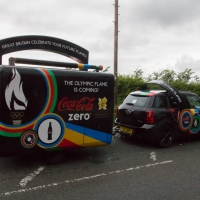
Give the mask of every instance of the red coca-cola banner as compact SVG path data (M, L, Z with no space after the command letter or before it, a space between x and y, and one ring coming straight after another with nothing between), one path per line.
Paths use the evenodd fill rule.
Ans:
M84 97L79 100L71 100L67 97L65 97L59 102L58 106L58 110L61 111L67 111L65 110L74 111L89 111L93 110L95 98Z

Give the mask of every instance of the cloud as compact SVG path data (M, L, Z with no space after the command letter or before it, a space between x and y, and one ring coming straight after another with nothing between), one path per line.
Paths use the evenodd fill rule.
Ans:
M145 74L150 74L155 71L161 71L165 69L173 69L180 70L188 66L190 66L198 72L199 55L200 49L199 43L200 21L200 5L198 0L141 0L135 1L131 0L119 1L119 15L118 54L118 73L129 74L139 68L143 70ZM44 1L40 0L30 1L20 0L16 0L9 4L7 0L0 0L0 24L1 30L0 35L0 39L22 35L45 35L67 40L89 50L89 63L94 64L101 64L105 67L110 66L110 71L113 72L114 66L114 7L113 5L114 1L103 0L99 1L89 0L85 1L81 0L70 1L62 0L57 1L53 0ZM25 54L28 58L41 59L47 59L64 61L67 59L57 55L48 56L48 52L28 53L23 54L17 53L17 57L24 57ZM183 59L184 55L187 57L188 61ZM8 55L6 57L6 64Z
M137 15L137 20L140 20L150 22L150 23L155 22L161 25L166 27L171 26L179 26L183 24L190 23L198 17L200 16L200 5L198 0L175 0L177 1L171 0L163 1L151 0L147 0L145 1L139 1L138 0L136 4L134 4L133 11L134 15Z
M193 72L195 72L195 74L200 74L200 59L196 60L191 57L190 57L186 55L185 55L180 58L182 59L177 60L177 61L174 66L175 67L177 71L181 71L181 72L185 70L183 69L192 69Z

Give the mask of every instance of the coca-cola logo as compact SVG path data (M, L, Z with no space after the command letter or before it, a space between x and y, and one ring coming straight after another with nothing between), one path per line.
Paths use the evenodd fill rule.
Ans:
M58 106L58 110L61 111L67 111L65 110L72 111L89 111L93 110L95 98L84 97L79 100L71 100L67 97L65 97L59 102Z

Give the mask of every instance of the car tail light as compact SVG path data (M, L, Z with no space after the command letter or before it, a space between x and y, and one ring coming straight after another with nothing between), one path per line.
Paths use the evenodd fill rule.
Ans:
M154 121L154 115L152 110L148 110L147 112L147 116L146 119L147 123L152 124Z
M170 111L170 113L173 113L171 114L175 113L175 109L171 108Z
M118 117L118 105L116 108L116 117Z

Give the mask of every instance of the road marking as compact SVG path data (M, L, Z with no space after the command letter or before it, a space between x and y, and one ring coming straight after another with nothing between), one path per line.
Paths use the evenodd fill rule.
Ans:
M154 161L158 160L156 158L156 152L151 152L150 154L150 158L154 160L152 161Z
M30 174L20 181L19 185L22 187L25 187L28 182L30 181L44 169L46 167L39 167L37 170Z
M72 183L81 181L86 180L87 180L104 176L108 176L113 174L117 174L134 170L138 170L138 169L151 167L153 166L166 164L174 162L172 161L174 160L169 160L167 161L159 162L151 164L149 164L141 166L134 167L120 170L112 171L111 172L98 174L86 177L78 178L70 180L68 180L61 182L53 183L45 185L42 185L34 187L21 189L13 191L1 193L0 196L0 197L13 195L14 194L24 193L30 191L35 191L40 189L44 189L50 187L52 187L68 183Z

